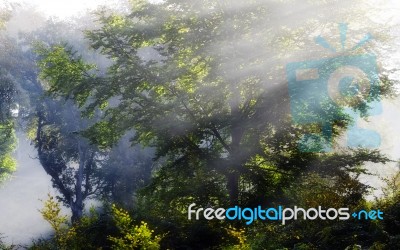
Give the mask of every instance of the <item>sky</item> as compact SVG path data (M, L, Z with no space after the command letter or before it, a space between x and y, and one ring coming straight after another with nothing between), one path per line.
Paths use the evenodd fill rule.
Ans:
M15 157L17 161L17 170L9 180L2 184L0 191L0 233L3 233L3 241L12 244L29 244L31 240L39 235L46 235L51 232L51 228L48 223L44 220L39 212L43 205L41 200L46 200L48 193L54 193L50 180L50 176L45 173L36 157L38 153L22 133L18 133L18 148L15 153Z
M82 11L86 9L92 9L99 5L103 4L107 1L101 0L67 0L69 1L61 0L32 0L28 2L34 5L38 4L38 10L43 12L49 15L54 15L62 17L73 15Z
M37 10L43 13L48 16L56 16L60 18L67 18L78 14L88 9L93 11L96 7L104 5L111 6L116 6L112 3L120 2L122 1L114 0L67 0L69 1L63 0L13 0L9 2L25 3L30 5L37 6Z
M37 6L37 10L43 13L48 16L54 16L58 17L62 19L71 17L87 10L93 10L100 6L104 6L113 7L117 6L122 2L127 2L130 0L0 0L0 3L5 1L13 3L23 3L28 4L33 6ZM158 3L163 0L149 0L153 3Z

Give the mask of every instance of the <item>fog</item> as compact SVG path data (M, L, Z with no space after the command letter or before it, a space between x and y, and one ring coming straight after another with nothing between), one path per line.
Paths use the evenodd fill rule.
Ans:
M8 181L5 182L0 189L0 201L1 205L0 210L0 232L3 233L4 241L8 243L23 244L29 244L31 240L39 235L47 235L51 230L50 226L42 217L39 211L43 205L41 200L47 200L47 193L54 193L49 176L44 171L37 158L37 152L26 137L24 133L20 132L17 134L18 140L18 147L15 153L15 157L17 161L18 166L17 170Z
M47 194L57 195L52 185L50 176L46 174L38 159L37 151L27 137L25 133L21 131L17 133L18 143L17 148L14 154L17 162L17 171L5 182L0 187L0 232L3 242L8 244L23 245L28 245L32 240L42 236L46 239L52 232L50 225L44 220L39 210L43 208L43 201L47 199ZM27 33L36 31L44 27L47 21L56 19L65 21L69 18L80 16L103 5L112 6L120 6L111 1L47 1L38 0L34 1L0 1L0 6L2 5L12 9L14 14L7 24L6 30L6 34L18 40L20 32ZM61 35L65 34L64 38L70 38L70 41L83 39L83 35L73 37L69 37L65 31L60 31ZM61 212L67 215L71 212L64 207ZM90 25L90 22L82 24L80 26ZM88 207L95 203L89 201Z
M259 68L251 70L260 70L266 73L273 72L274 78L271 82L271 88L286 87L285 65L291 62L322 58L332 55L329 51L315 43L315 35L329 36L327 40L335 46L340 46L337 39L339 32L335 23L349 22L348 42L350 47L362 38L365 34L370 32L376 39L373 43L378 46L372 48L367 46L367 50L378 54L378 62L383 72L387 73L392 80L400 80L400 74L397 69L400 64L400 32L396 27L400 24L400 20L398 16L400 4L395 1L372 0L366 1L334 1L330 4L318 6L318 1L294 1L293 5L282 10L280 3L285 1L271 1L270 16L260 26L270 25L271 38L249 44L241 44L242 40L230 41L222 41L212 45L216 51L231 50L229 43L240 53L247 55L244 61L231 61L232 65L248 62L247 58L265 58L263 64ZM32 239L50 233L50 227L38 211L42 205L41 199L46 199L48 193L54 193L49 177L42 168L38 160L36 151L23 132L18 132L18 145L15 154L18 164L18 169L8 181L4 183L0 189L0 232L7 237L3 240L9 243L28 244ZM46 0L24 1L3 1L4 6L14 6L25 3L25 8L18 10L7 26L7 31L10 36L17 37L20 32L31 32L43 27L48 19L68 20L83 14L88 10L92 10L101 5L110 6L122 11L126 8L125 1L100 1L96 0L84 1L75 0L63 1ZM400 158L400 134L397 130L400 126L400 98L397 97L391 100L383 100L383 114L371 117L367 121L359 120L359 127L373 129L381 135L381 144L379 149L395 161ZM397 161L386 165L376 164L368 164L369 170L378 176L362 176L364 182L376 188L375 192L371 196L380 195L383 183L380 178L393 175L398 169ZM293 33L297 34L295 40L287 43L292 43L292 47L284 47L279 41ZM232 69L226 68L227 75L233 79L242 77ZM352 16L354 8L362 9L359 13L366 13L366 16ZM327 21L331 24L324 27L317 22ZM238 5L231 8L240 8L244 2L238 1ZM311 46L316 53L309 53ZM356 24L350 22L354 19L358 20ZM307 28L300 29L303 24Z

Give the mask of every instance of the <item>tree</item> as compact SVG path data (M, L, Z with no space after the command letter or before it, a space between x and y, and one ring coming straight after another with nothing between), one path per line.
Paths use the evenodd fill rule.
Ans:
M84 62L70 49L59 45L41 51L41 76L48 81L50 95L73 99L83 110L85 115L102 114L102 119L83 133L92 142L102 147L113 145L128 131L135 130L134 142L155 147L160 169L156 172L151 184L141 196L151 204L141 204L149 217L158 218L166 229L175 233L172 237L179 238L181 246L191 244L199 248L210 247L222 238L223 233L210 235L220 229L207 224L188 225L184 211L189 202L205 205L265 205L277 202L289 203L285 191L303 173L316 173L323 178L333 178L351 183L359 192L354 195L362 197L362 190L357 179L358 174L366 172L362 165L366 162L384 163L390 161L375 150L339 148L332 152L305 152L297 144L304 134L323 132L323 125L313 124L308 126L294 125L291 121L287 86L272 81L279 78L276 68L271 66L273 58L271 52L275 48L271 41L280 39L270 34L272 27L259 27L268 23L268 1L253 1L242 3L231 1L184 1L172 0L157 4L132 0L132 11L126 16L102 12L99 16L100 28L86 33L93 48L114 61L106 75L97 74L93 65ZM322 117L332 117L332 139L336 139L352 121L343 108L329 103L316 114ZM378 99L391 92L390 83L384 76L380 76L381 93L364 100L354 109L366 112L368 102ZM187 228L202 230L203 235L196 234L197 242ZM325 146L316 143L314 148L321 149ZM170 248L178 247L171 242Z
M97 160L101 153L95 147L90 146L88 142L77 134L88 121L80 121L78 110L72 106L68 108L54 101L47 100L41 109L37 110L36 135L34 139L35 146L37 147L39 160L47 174L51 176L53 185L61 194L59 198L66 206L71 208L72 213L71 222L76 222L82 217L84 206L84 201L92 196L98 194L102 185L102 181L99 177L98 171L99 167Z
M38 157L46 173L51 176L53 185L59 193L58 197L67 207L71 208L73 222L77 222L81 216L86 201L90 198L106 198L121 205L125 201L120 197L129 198L131 202L134 198L134 191L149 179L151 169L149 161L152 157L151 153L147 154L137 148L134 154L130 155L131 150L128 140L121 142L119 146L111 150L101 150L97 147L89 144L87 140L81 137L79 133L91 123L91 119L85 119L80 116L80 110L71 102L65 102L56 98L53 99L46 95L47 82L39 80L36 62L38 58L35 49L39 49L43 46L66 40L84 52L85 44L77 27L72 28L71 24L65 22L47 21L42 28L28 33L21 33L17 43L10 38L5 39L4 45L8 50L1 51L5 56L0 58L0 62L10 74L1 77L5 78L0 82L3 86L1 93L3 102L1 103L2 117L10 116L11 106L10 102L18 102L19 106L21 124L28 133L28 137L32 140L38 151ZM4 130L0 139L0 146L5 148L14 146L5 144L15 139L12 134L8 134L8 127L12 133L13 125L11 122ZM85 52L85 59L107 64L106 60L95 53ZM125 162L117 162L122 159L117 155L117 151L126 155ZM0 159L2 163L13 163L7 154L5 159ZM129 175L120 171L126 168L133 168ZM87 15L79 20L85 20L85 25L90 25ZM59 30L68 30L68 34L59 34ZM12 96L14 89L18 89L18 96ZM136 183L130 182L129 177L136 178ZM136 165L144 166L142 170Z
M112 209L113 217L116 224L121 233L121 237L117 237L109 236L109 240L113 242L112 249L118 250L131 249L143 249L156 250L161 248L159 244L161 237L157 235L154 235L154 230L149 229L147 223L142 221L140 225L132 225L133 223L132 219L128 213L122 209L119 209L113 205Z
M86 129L93 122L89 119L81 119L79 111L70 101L65 103L45 98L42 104L38 109L34 126L36 133L33 141L38 151L39 160L47 174L51 176L53 185L62 195L58 197L72 212L72 222L77 222L82 217L85 201L91 198L100 198L104 197L111 202L116 202L127 207L132 207L135 191L149 181L152 166L151 161L151 153L146 153L139 148L134 151L130 150L127 140L121 141L119 145L109 150L102 150L90 143L80 135L81 131Z
M43 207L40 211L43 218L50 224L55 234L50 238L46 237L33 240L32 245L27 248L30 249L63 249L61 250L70 249L98 249L107 246L107 238L108 234L114 232L107 226L111 223L104 218L104 215L92 208L88 211L85 212L85 214L78 223L72 224L68 222L67 216L62 213L61 209L61 205L55 198L48 194L48 199L44 201Z
M151 173L153 169L153 160L154 154L153 150L148 148L144 149L139 145L132 147L129 140L130 136L126 134L118 143L105 154L105 158L102 160L101 177L104 181L104 186L101 191L107 200L126 209L132 209L136 203L136 192L141 188L148 184L151 178Z
M92 66L77 59L71 51L60 46L42 52L43 58L40 63L42 77L48 80L50 94L72 98L90 114L98 108L105 110L102 121L91 127L85 135L100 146L113 145L127 130L136 129L135 141L157 147L157 156L167 156L169 164L185 167L191 164L202 164L225 176L230 199L233 205L240 201L241 191L240 182L243 176L250 175L260 176L259 172L291 172L307 168L310 160L328 161L335 158L336 154L328 154L322 157L316 154L301 153L295 146L299 137L308 130L304 127L292 126L287 118L289 104L286 89L282 86L273 87L268 80L271 73L266 74L259 70L266 58L256 50L262 46L254 37L266 34L256 24L264 21L267 4L263 1L256 1L231 8L228 2L218 1L214 3L169 1L156 5L141 1L132 1L132 13L126 16L101 14L99 19L102 24L102 28L86 33L93 47L116 62L110 67L106 78L96 75ZM350 121L341 108L327 107L325 112L336 117L333 134L337 136ZM351 165L357 165L363 161L378 160L374 154L370 156L362 152L354 152L365 157ZM118 97L120 101L107 106L112 97ZM351 153L343 157L350 161L357 158ZM219 52L215 46L221 43L226 43ZM142 57L145 52L153 57ZM71 67L71 71L61 70ZM315 131L321 128L311 127Z
M8 62L17 54L18 50L14 44L15 41L11 38L4 34L3 29L5 24L10 17L10 11L1 11L0 16L0 42L3 46L0 50L0 114L0 179L3 180L16 170L16 163L12 156L12 153L16 146L16 140L14 120L15 113L12 112L18 112L17 99L17 83L16 78L12 75L14 68Z

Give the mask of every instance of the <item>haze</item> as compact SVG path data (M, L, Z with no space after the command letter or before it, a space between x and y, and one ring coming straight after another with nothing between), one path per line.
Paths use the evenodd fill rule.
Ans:
M23 132L18 134L19 140L19 146L15 154L18 162L18 170L10 180L6 182L0 190L0 200L2 205L0 209L0 232L6 234L5 242L27 244L33 238L41 235L45 235L49 232L50 228L38 212L42 204L38 199L45 199L47 192L53 192L50 181L50 177L46 175L35 156L37 156L33 147L27 140ZM93 10L103 5L112 8L122 8L119 6L126 6L126 1L112 0L87 0L83 1L77 0L40 0L22 1L0 1L3 6L11 4L21 4L29 7L23 9L9 22L7 31L16 38L20 31L32 31L45 24L47 19L56 17L62 20L67 20ZM364 128L372 128L381 134L382 139L381 150L393 159L400 159L400 134L397 130L400 126L400 98L385 100L383 104L383 112L380 116L371 117L368 122L360 121L360 126ZM400 3L396 1L368 0L366 6L374 9L367 18L397 28L400 23ZM391 40L389 48L384 48L385 51L382 55L385 60L380 60L382 68L387 71L391 79L400 80L400 73L396 69L400 64L400 29L390 29ZM369 169L381 177L363 177L365 182L377 188L377 191L372 195L378 195L382 192L378 189L383 185L379 178L386 176L390 176L398 170L397 162L394 162L385 166L370 164ZM295 18L301 17L303 12L310 11L306 8L298 8L297 11L290 10L293 16L287 16L286 23L295 23ZM291 58L274 58L272 63L290 61L300 55L296 55ZM325 8L326 16L330 15ZM341 19L334 17L335 22ZM321 54L326 53L321 48ZM24 185L27 181L30 185ZM160 1L154 0L155 4Z

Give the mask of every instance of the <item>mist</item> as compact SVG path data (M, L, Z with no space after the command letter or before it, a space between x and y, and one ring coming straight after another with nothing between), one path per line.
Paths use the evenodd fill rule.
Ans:
M15 153L18 166L18 170L6 182L2 184L0 191L1 206L0 217L0 231L3 233L4 241L11 244L29 244L31 240L40 235L46 236L51 232L51 228L43 219L39 211L42 207L42 200L46 199L48 193L54 193L51 185L50 178L43 170L37 158L37 153L23 132L18 132L18 147Z
M28 121L31 115L43 111L43 125L47 122L59 125L57 133L65 135L59 143L66 148L56 150L62 157L50 163L63 161L64 165L75 171L83 155L93 157L89 161L95 162L93 166L106 169L106 179L116 181L109 184L102 183L99 176L94 175L92 184L87 184L86 210L98 198L95 190L102 188L111 196L130 209L137 200L131 193L147 184L152 177L152 173L166 158L152 164L154 149L150 147L132 147L131 140L135 133L131 129L111 150L91 145L78 131L86 129L97 121L97 113L90 119L80 120L79 108L61 98L40 97L49 87L45 81L40 82L32 43L40 39L46 45L66 43L86 61L97 64L97 75L106 75L109 66L114 62L112 58L101 55L100 50L91 49L84 32L99 27L94 11L106 8L109 12L126 13L130 7L126 1L1 1L0 5L10 10L11 16L1 34L23 48L16 55L29 59L20 62L22 70L17 81L21 98L20 116L17 120L21 125L17 133L18 142L14 155L17 162L17 170L0 188L0 230L6 243L26 245L38 237L50 237L52 229L39 212L48 193L62 197L62 188L55 190L50 171L43 168L44 156L40 162L38 154L39 143L28 136L30 126L36 126L36 120ZM225 81L238 82L253 74L270 81L261 83L273 103L266 103L265 107L274 107L267 120L272 123L279 117L291 114L286 65L295 62L318 60L338 55L355 46L369 33L374 38L363 46L361 52L376 54L379 71L395 84L396 89L400 80L400 32L398 28L400 6L399 2L380 0L358 1L270 1L264 1L266 12L264 17L246 34L229 33L213 38L207 48L216 54L225 56L226 63L219 70ZM382 114L356 120L358 128L369 129L377 132L381 138L379 150L393 161L386 164L376 163L366 163L366 168L375 175L360 175L360 181L374 188L367 199L381 196L384 185L382 178L394 176L397 172L400 155L400 134L397 130L400 126L400 96L382 99ZM156 50L144 49L138 53L146 63L153 59L160 64L163 58ZM224 10L233 12L254 7L250 3L238 1L236 5L223 6ZM347 37L342 50L339 23L348 24ZM324 37L335 52L315 42L316 36ZM335 146L339 149L347 147L347 139L344 135ZM138 176L132 185L132 179L120 181L128 171L130 176ZM226 20L226 30L237 28L231 20ZM207 16L212 9L199 9L199 16ZM76 183L68 182L63 191L73 189ZM158 125L175 121L164 116ZM120 104L119 96L111 99L110 104ZM70 217L70 207L65 206L62 211ZM69 172L59 179L68 180L73 174ZM181 128L177 125L177 134L192 128ZM39 101L45 103L42 108L33 108ZM125 168L124 164L131 166L142 166L144 170L138 168ZM209 92L204 95L212 100L214 93ZM80 154L81 147L87 149L87 154ZM64 197L63 203L67 204L69 200ZM29 68L32 72L26 72L24 67ZM82 183L90 183L85 178ZM152 1L157 4L163 1Z

